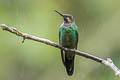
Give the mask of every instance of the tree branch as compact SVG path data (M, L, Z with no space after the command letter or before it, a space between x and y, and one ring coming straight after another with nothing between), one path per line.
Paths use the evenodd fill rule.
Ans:
M66 51L70 51L75 53L76 54L80 56L82 56L95 61L103 64L107 66L112 69L115 73L115 75L120 77L120 71L114 64L110 58L107 58L107 60L97 57L87 53L79 51L80 50L71 49L63 47L62 46L62 45L56 43L46 39L37 37L29 34L18 31L16 28L12 27L8 27L8 26L4 24L0 24L0 26L2 29L17 35L18 36L24 37L23 38L22 44L23 42L24 44L24 40L27 39L32 40L46 44L52 46Z

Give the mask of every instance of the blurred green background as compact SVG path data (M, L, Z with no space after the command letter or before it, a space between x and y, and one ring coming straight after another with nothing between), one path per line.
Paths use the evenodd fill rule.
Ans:
M46 38L55 42L58 43L58 35L59 27L63 20L59 15L54 12L54 9L56 9L63 13L68 13L73 15L79 28L79 42L78 49L82 51L87 52L105 59L108 57L112 58L112 59L116 65L120 68L120 0L0 0L0 24L6 24L9 26L13 26L22 31L30 34L44 38ZM73 76L69 77L66 72L61 60L60 50L50 46L40 43L33 41L27 40L26 39L24 44L21 43L22 39L22 38L7 32L3 31L0 28L0 80L119 80L119 78L115 76L112 70L94 61L78 56L76 56L75 63L75 70Z

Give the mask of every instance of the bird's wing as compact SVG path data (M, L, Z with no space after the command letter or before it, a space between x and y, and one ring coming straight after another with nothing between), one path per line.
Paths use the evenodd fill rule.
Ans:
M63 64L65 67L65 51L63 50L61 50L61 55Z
M75 43L76 41L75 46L76 44L75 49L77 49L78 39L79 39L78 30L75 31L76 36L76 40Z
M62 61L65 67L65 51L61 49L61 53ZM61 32L60 32L62 28L60 28L59 33L59 45L60 43L60 37L61 39L60 35L61 37Z

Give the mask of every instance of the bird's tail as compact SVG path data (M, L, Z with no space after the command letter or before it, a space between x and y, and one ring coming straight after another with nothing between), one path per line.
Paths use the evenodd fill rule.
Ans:
M72 53L73 55L71 59L68 58L68 54L70 53L66 54L65 55L65 65L67 73L69 76L73 76L72 75L74 71L74 61L75 55L76 54Z

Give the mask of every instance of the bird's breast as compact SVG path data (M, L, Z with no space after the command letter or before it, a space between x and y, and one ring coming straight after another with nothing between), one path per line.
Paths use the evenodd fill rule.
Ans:
M74 41L75 38L74 31L69 29L65 29L64 31L63 29L62 38L61 42L62 40L62 45L68 47L66 46L70 47L74 46L75 40Z

